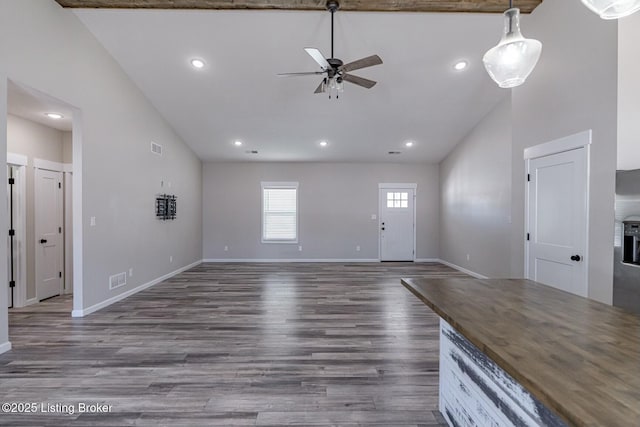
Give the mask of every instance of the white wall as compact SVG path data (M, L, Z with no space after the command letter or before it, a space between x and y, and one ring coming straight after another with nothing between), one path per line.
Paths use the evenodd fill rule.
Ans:
M510 277L511 187L511 96L506 96L456 147L440 164L441 201L440 228L440 258L454 264L487 277Z
M201 225L201 162L179 138L117 64L72 12L63 9L52 0L0 1L0 98L3 102L0 114L0 149L3 165L5 153L6 78L38 90L78 108L82 117L74 117L74 153L75 177L82 175L82 218L75 218L82 229L83 276L74 275L74 283L84 282L84 289L78 309L89 307L201 259L202 238ZM178 220L171 222L161 222L154 218L154 196L165 189L160 186L161 181L173 183L170 191L178 196ZM126 286L113 291L108 290L108 276L134 268L134 273ZM0 307L0 345L6 340L7 320L5 309ZM150 153L149 146L151 139L163 145L166 153L160 158ZM91 227L88 221L91 216L96 216L96 227ZM0 221L6 221L5 209L0 209ZM0 246L0 259L4 259L6 249ZM1 265L0 276L6 275L6 266ZM82 145L75 145L75 138L81 138ZM170 254L174 257L173 263L169 263ZM5 201L3 188L0 198Z
M619 21L618 30L618 144L617 169L624 170L640 169L640 42L640 13L636 13Z
M433 165L372 164L356 163L205 163L203 174L203 259L378 259L378 221L370 219L372 214L378 214L378 184L392 182L417 183L417 258L437 258L439 245L439 196L438 167ZM261 243L261 181L299 181L299 243L295 245ZM303 252L298 252L298 245L303 245ZM224 252L224 246L228 246L228 252ZM355 251L359 244L361 251Z
M13 115L7 115L7 152L27 156L28 162L26 170L26 244L27 249L26 258L27 269L26 274L26 299L30 300L36 297L35 273L35 178L34 159L42 159L60 163L63 163L63 132Z
M512 273L523 275L524 243L524 211L525 167L523 152L525 148L593 128L593 140L591 153L588 256L589 262L589 297L608 303L612 302L614 204L617 130L617 38L618 32L617 21L604 21L583 6L579 1L545 0L523 24L524 35L542 40L543 46L542 56L536 69L524 85L513 90L513 194Z

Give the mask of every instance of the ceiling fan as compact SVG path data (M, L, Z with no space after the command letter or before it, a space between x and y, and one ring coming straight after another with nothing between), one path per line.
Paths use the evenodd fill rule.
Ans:
M277 74L281 76L325 75L325 76L315 91L316 94L329 92L329 98L331 98L332 91L336 93L336 98L339 98L339 93L343 91L343 85L345 81L368 89L372 88L378 82L350 74L349 72L377 65L384 63L378 55L374 55L345 64L341 60L334 57L334 14L339 8L339 2L334 0L328 0L326 6L331 13L331 58L326 58L317 48L305 48L305 50L320 66L322 71L309 72L287 73Z

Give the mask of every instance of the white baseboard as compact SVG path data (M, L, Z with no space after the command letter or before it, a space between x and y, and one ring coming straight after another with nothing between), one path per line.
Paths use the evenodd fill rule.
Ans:
M197 261L193 263L166 274L158 278L115 296L85 309L77 310L72 310L72 317L83 317L93 313L112 304L122 300L130 296L170 278L178 274L197 266L203 262L201 261Z
M22 307L26 307L32 305L37 304L39 301L36 296L36 298L28 299Z
M251 259L244 258L240 259L204 259L203 262L208 263L376 263L381 262L377 259Z
M418 258L413 262L424 263L440 263L441 261L440 259L436 258Z
M444 260L440 259L438 262L464 273L465 273L473 277L480 279L488 279L488 277L477 273L459 266Z
M2 344L0 344L0 354L10 351L12 347L11 342L6 342Z

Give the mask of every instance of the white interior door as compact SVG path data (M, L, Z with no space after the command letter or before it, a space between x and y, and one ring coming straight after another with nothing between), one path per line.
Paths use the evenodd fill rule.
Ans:
M62 219L63 196L62 187L62 173L40 169L36 169L35 174L36 179L35 186L35 222L36 248L35 252L36 280L36 293L38 300L41 300L62 294L62 262L63 258Z
M415 198L415 188L379 188L380 236L380 261L414 261L415 236L415 212L414 208Z
M587 265L586 260L588 181L586 147L529 160L528 223L529 240L528 244L527 269L528 278L581 296L587 296Z

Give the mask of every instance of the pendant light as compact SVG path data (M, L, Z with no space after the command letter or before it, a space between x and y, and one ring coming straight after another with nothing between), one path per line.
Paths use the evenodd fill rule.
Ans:
M495 82L502 88L512 88L523 84L535 67L541 54L542 46L540 41L533 39L527 39L522 36L519 23L520 9L512 7L512 1L510 1L510 8L504 12L504 33L498 45L487 51L483 58L483 62L488 73Z
M602 18L608 20L621 18L632 14L640 9L640 0L582 0L583 4Z

